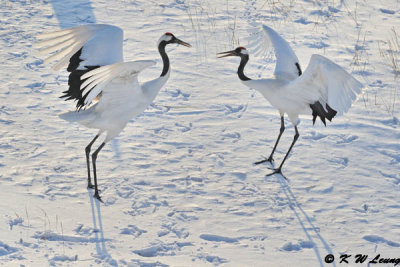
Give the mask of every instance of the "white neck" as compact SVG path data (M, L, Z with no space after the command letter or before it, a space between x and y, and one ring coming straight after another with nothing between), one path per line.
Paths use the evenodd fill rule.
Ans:
M170 67L166 75L158 77L158 78L148 81L142 84L142 86L144 94L148 96L151 100L151 101L154 100L160 90L165 84L168 80L170 75L171 69Z

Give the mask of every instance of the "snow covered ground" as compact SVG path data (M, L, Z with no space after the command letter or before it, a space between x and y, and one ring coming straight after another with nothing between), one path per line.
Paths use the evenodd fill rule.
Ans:
M328 266L340 266L340 255L350 254L349 265L364 266L378 254L385 258L400 258L400 113L399 66L400 2L396 0L378 1L315 1L303 0L281 1L142 0L134 1L61 1L18 1L2 0L0 4L0 218L0 264L7 266ZM169 52L173 70L170 79L157 97L154 105L128 125L120 136L104 148L98 159L98 173L104 204L94 200L86 187L86 167L84 148L96 132L59 119L56 115L75 106L58 98L67 86L67 72L54 72L42 63L43 58L33 46L38 33L87 23L105 23L117 25L125 30L124 54L127 60L156 59L159 63L142 74L140 80L152 79L160 73L162 63L156 49L156 41L166 30L192 44L194 48L170 47ZM247 44L249 23L256 19L270 25L291 43L304 70L312 53L322 54L344 67L367 87L347 114L334 120L326 128L319 122L312 126L311 116L304 117L299 127L300 138L283 170L288 182L278 175L266 177L268 164L255 166L251 164L269 154L279 131L279 114L257 93L243 86L236 75L238 58L216 59L216 53ZM264 60L250 55L250 61L245 71L250 78L267 77L274 70L274 58ZM281 161L295 133L287 120L287 129L277 150L276 161ZM355 254L370 255L363 264L355 264ZM334 254L335 261L329 264L324 261L327 254Z

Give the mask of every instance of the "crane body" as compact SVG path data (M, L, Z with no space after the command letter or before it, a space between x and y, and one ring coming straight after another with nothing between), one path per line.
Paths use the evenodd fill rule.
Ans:
M103 24L91 24L43 34L37 36L41 41L37 43L41 53L53 55L44 60L44 63L57 62L53 67L54 70L59 70L66 66L70 73L68 81L69 87L61 98L76 101L76 110L60 114L61 118L70 122L76 122L89 128L98 129L98 133L85 148L88 176L88 188L95 188L94 196L101 201L98 188L96 166L97 155L106 143L118 135L125 127L128 122L143 112L153 101L170 76L170 62L165 49L168 44L179 44L190 48L191 45L177 38L173 34L168 32L162 35L157 43L158 51L163 61L163 69L160 76L152 80L140 84L137 77L141 71L157 63L151 60L143 60L123 62L123 31L119 27ZM91 181L90 160L91 147L102 133L106 133L105 139L92 155L92 159L94 179L94 186Z
M249 53L245 47L238 47L234 50L219 53L220 57L236 56L241 58L237 73L239 78L244 85L261 93L264 97L272 106L278 110L281 118L281 125L279 134L272 151L269 157L254 163L257 164L268 162L273 163L273 156L282 135L285 129L284 116L286 113L294 127L295 133L292 143L278 168L272 169L274 170L270 175L277 173L282 174L282 167L293 147L300 135L297 127L299 123L299 115L307 114L312 115L314 125L318 116L326 127L326 120L330 121L337 115L341 115L348 111L357 96L361 91L363 85L341 67L324 56L314 54L311 58L306 70L302 72L297 56L286 41L276 32L271 28L266 25L262 25L260 36L253 45L256 51L266 51L265 43L272 44L275 51L276 59L276 64L274 73L271 78L254 80L248 77L244 73L244 69L249 60Z

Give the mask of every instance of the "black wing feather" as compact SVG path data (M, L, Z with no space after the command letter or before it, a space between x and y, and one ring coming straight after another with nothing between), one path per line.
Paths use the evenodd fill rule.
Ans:
M70 58L68 68L67 66L67 71L70 72L69 78L68 82L69 88L68 90L63 92L65 94L59 98L65 98L65 100L73 100L77 101L76 105L77 111L85 107L84 103L86 98L88 94L91 90L83 96L82 94L81 85L86 80L81 80L81 76L88 72L92 70L101 67L99 66L84 66L84 69L80 70L77 69L81 61L83 61L81 58L82 48L78 51Z

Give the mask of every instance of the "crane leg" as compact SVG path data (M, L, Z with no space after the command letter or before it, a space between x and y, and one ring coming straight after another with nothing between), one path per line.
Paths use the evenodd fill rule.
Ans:
M254 163L256 165L266 162L268 162L272 163L274 161L273 156L274 153L276 149L282 135L285 129L284 121L284 117L282 115L281 118L281 125L280 132L276 141L273 149L269 157L264 159L264 160L259 161Z
M277 173L282 175L282 171L281 170L283 165L292 149L294 145L299 137L299 133L296 125L295 128L295 135L292 143L283 160L278 168L272 170L275 170L271 173L266 175L269 176L270 176ZM283 177L286 179L287 179L284 175Z
M94 138L88 145L85 149L86 155L87 166L88 174L88 188L94 188L93 184L91 183L90 166L90 161L89 156L91 149L91 147L96 140L99 136L100 135L96 135Z
M104 147L105 143L104 141L92 155L93 170L94 176L94 181L95 185L94 186L95 188L95 192L94 197L95 197L100 201L102 202L101 198L99 194L98 187L97 179L96 168L96 162L97 156L101 149Z

